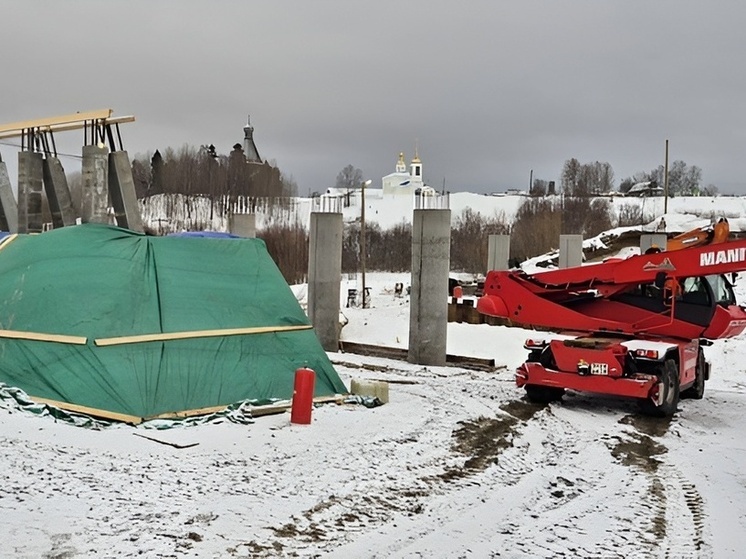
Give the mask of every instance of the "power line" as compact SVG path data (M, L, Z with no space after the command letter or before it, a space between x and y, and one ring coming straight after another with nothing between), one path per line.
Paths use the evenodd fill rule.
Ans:
M82 155L70 154L58 152L55 154L58 156L73 158L76 159L81 159L82 161ZM0 141L0 145L17 148L20 149L22 145L8 142L4 142Z

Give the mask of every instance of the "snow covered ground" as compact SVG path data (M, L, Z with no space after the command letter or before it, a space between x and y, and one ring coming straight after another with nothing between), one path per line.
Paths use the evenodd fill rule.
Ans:
M317 406L311 426L290 425L288 413L258 418L250 426L221 421L163 431L120 425L92 431L19 410L13 401L0 400L0 511L3 523L0 557L57 558L92 557L292 557L387 558L391 557L608 558L739 558L746 543L746 360L745 338L717 342L706 350L714 370L703 400L683 400L672 421L641 418L630 401L570 393L563 402L544 407L527 403L513 382L513 369L523 360L526 331L485 325L449 324L448 352L496 359L497 371L483 372L453 367L427 367L345 353L330 354L347 386L352 378L389 381L390 403L372 409L353 404ZM344 340L407 347L408 300L393 296L394 282L409 282L406 275L370 274L373 309L343 309L349 322L342 331ZM146 439L142 435L187 446L179 449ZM741 301L746 300L746 280L737 286Z
M13 400L0 400L0 510L4 523L0 557L58 558L89 557L502 557L738 558L746 542L746 439L742 434L746 415L746 337L719 341L705 350L714 370L703 400L684 400L671 421L641 417L632 401L569 393L562 402L543 407L527 403L513 382L513 371L526 357L522 345L529 332L514 328L450 323L447 353L496 359L495 373L452 367L427 367L345 353L329 354L348 387L352 379L389 381L390 403L373 409L351 404L317 406L310 426L290 425L288 413L258 418L247 426L223 420L167 430L119 425L90 430L21 410ZM344 308L343 340L407 348L409 309L407 298L393 295L396 281L409 285L409 274L368 274L372 309ZM669 214L666 222L681 229L704 224L692 218ZM745 279L735 287L741 301L746 301ZM348 287L360 287L354 279L342 283L343 303ZM293 286L302 303L306 287ZM183 446L179 448L157 443L153 438ZM730 220L738 225L740 210Z

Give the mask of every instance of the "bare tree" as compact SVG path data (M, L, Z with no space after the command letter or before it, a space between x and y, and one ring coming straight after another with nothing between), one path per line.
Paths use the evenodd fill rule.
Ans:
M549 198L528 198L520 205L511 229L511 236L510 257L520 261L546 252L558 246L559 236L561 232L561 204L557 199Z
M361 188L363 180L363 174L361 170L350 164L343 168L337 176L335 184L336 188L344 190L346 192L344 205L349 206L350 204L350 196L352 191Z
M503 213L490 218L483 216L467 206L456 219L451 230L451 269L472 273L485 273L488 257L488 243L490 235L509 233L510 227Z
M581 165L577 159L573 158L566 161L563 168L561 179L562 192L563 192L567 195L580 195Z

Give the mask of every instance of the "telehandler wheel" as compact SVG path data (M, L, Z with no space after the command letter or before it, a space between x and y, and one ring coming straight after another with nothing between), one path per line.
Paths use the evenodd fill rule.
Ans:
M695 377L694 384L680 394L682 398L702 399L704 395L705 387L706 360L705 359L703 350L700 347L698 356Z
M548 403L561 400L565 392L565 390L561 388L548 387L528 384L525 387L527 397L531 402L538 403Z
M679 373L677 364L674 360L668 359L664 363L659 370L660 385L658 398L655 401L651 399L644 399L641 403L642 411L647 415L658 417L670 417L676 412L680 396L679 389Z

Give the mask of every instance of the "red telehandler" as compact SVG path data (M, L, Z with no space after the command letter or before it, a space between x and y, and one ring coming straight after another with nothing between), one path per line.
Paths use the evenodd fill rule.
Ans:
M736 336L746 328L746 310L737 304L731 287L737 272L746 269L746 240L729 240L728 221L722 220L715 225L680 235L668 241L667 250L654 249L625 259L608 259L601 263L529 274L519 270L489 271L477 309L483 314L500 318L508 325L547 330L555 333L526 340L525 347L529 352L528 359L516 370L516 382L532 401L547 402L561 399L566 389L629 397L639 399L644 413L664 417L675 413L680 397L701 398L711 370L701 347L711 345L710 340Z

